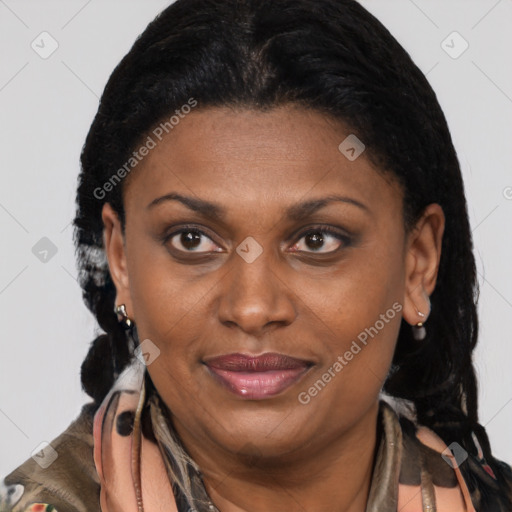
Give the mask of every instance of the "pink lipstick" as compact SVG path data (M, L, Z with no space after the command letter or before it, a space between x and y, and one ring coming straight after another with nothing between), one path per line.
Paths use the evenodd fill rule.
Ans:
M221 384L234 393L246 399L259 400L277 395L298 381L309 369L313 364L312 362L277 353L266 353L259 356L246 355L239 353L234 353L212 358L204 361L211 375L215 377Z

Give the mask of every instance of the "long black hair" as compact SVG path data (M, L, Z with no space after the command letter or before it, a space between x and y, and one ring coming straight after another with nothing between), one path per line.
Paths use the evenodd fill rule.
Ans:
M478 452L470 433L475 432L488 462L500 482L504 482L503 465L492 456L486 431L478 422L477 388L472 356L478 334L476 270L461 171L444 114L429 83L407 53L385 27L355 0L176 0L150 23L115 69L106 86L82 151L75 221L75 240L84 299L105 333L95 339L82 366L82 381L84 389L98 404L131 357L130 344L114 313L115 288L109 272L103 247L101 209L108 201L119 215L124 230L123 185L104 187L154 128L194 99L198 109L207 106L229 106L264 110L289 103L324 113L344 122L366 146L366 154L378 168L396 178L404 190L404 226L408 231L429 203L439 203L444 210L446 221L437 285L433 293L426 340L419 344L413 340L409 324L402 321L392 368L384 388L387 394L413 402L419 422L436 431L446 442L456 441L472 454Z

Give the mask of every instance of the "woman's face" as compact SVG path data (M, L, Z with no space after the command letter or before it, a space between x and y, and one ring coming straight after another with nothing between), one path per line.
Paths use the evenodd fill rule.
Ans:
M299 457L314 453L351 432L363 433L365 423L374 429L379 392L389 371L402 316L412 325L422 320L417 311L429 314L427 298L434 288L443 223L442 214L435 204L409 237L404 232L401 188L372 167L364 152L359 156L341 144L351 133L321 114L288 106L265 112L220 108L192 111L159 141L133 170L125 185L126 235L123 241L118 219L108 204L104 207L105 239L110 268L117 288L117 304L125 303L129 317L135 321L141 343L145 340L150 377L172 414L175 427L193 456L201 448L228 453L257 452L266 457ZM255 356L274 352L308 362L300 371L286 370L265 375L228 372L234 388L228 387L206 363L212 358L235 353ZM289 382L283 390L275 383L278 373ZM172 193L188 200L164 199Z

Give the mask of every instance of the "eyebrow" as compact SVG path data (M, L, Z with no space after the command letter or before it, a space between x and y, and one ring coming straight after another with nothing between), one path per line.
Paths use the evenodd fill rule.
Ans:
M226 217L226 210L220 206L211 202L175 193L170 193L163 196L156 198L147 205L146 209L151 209L158 205L168 201L178 201L190 209L205 217L219 221L223 221ZM291 206L285 212L286 218L294 220L303 220L317 211L322 208L333 202L341 202L353 205L369 213L370 211L368 207L359 201L349 197L336 195L330 195L325 197L299 203Z

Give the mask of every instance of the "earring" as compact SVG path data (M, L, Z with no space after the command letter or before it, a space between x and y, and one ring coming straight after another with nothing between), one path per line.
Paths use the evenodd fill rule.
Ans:
M419 341L423 340L426 336L426 330L422 322L420 322L413 326L413 336L415 340Z
M132 320L128 317L125 304L120 304L122 305L118 305L114 308L114 312L118 315L119 324L120 323L121 323L124 329L128 330L132 328L134 324ZM119 318L120 315L121 318Z
M419 341L423 340L426 336L426 329L423 324L423 322L418 322L416 325L412 326L412 330L414 339L418 341ZM418 311L418 313L423 319L426 315Z

